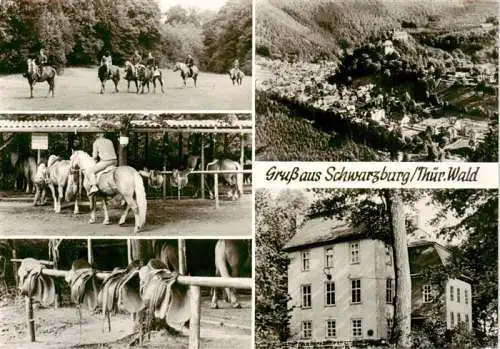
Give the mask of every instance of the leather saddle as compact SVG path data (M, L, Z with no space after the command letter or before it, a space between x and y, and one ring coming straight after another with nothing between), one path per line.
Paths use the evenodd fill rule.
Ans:
M26 296L31 297L45 307L49 306L55 302L55 285L52 277L42 274L41 271L44 267L38 260L31 258L25 258L22 262L18 270L19 283L19 287L21 291L21 294Z
M65 279L70 286L71 294L71 300L77 305L86 304L90 311L94 311L98 304L98 281L96 277L96 271L85 259L80 259L73 262L71 270L68 273Z
M117 166L112 165L96 173L96 179L98 183L102 175L109 173L117 168Z

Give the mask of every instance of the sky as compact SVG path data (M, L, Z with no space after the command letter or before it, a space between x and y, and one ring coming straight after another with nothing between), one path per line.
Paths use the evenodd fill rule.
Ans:
M207 9L208 10L217 10L225 4L227 0L156 0L159 5L161 10L164 12L169 8L176 5L182 5L183 8L195 7L199 8L203 10Z

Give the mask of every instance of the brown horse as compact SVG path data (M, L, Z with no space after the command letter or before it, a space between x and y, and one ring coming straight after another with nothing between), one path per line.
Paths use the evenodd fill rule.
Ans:
M117 93L119 92L118 88L118 84L120 80L120 76L119 69L117 66L113 65L110 66L108 71L108 66L105 64L103 64L99 66L98 71L98 77L101 82L101 87L100 94L103 94L105 91L105 84L107 80L112 80L114 84L115 88L115 92Z
M144 87L147 86L149 95L150 91L150 83L152 83L154 89L153 93L157 92L156 91L156 81L160 82L161 92L164 93L162 77L162 72L158 69L154 70L144 65L140 64L137 68L138 81L141 81L142 86L141 93L144 93Z
M251 275L251 261L252 259L251 240L218 240L215 249L215 255L216 275L222 277L240 277L248 273L245 273L245 269L249 269ZM240 308L241 306L237 299L236 293L235 289L227 288L225 290L227 298L233 308ZM218 308L217 298L217 289L214 287L212 297L211 308Z
M219 175L224 179L226 183L232 187L227 196L232 200L237 200L242 196L243 192L243 172L235 172L233 173L226 173ZM208 171L241 171L242 169L241 165L237 162L229 159L215 159L215 160L207 164L206 169ZM213 191L215 190L214 186L214 182L208 183L207 181L207 187L209 192L209 196L212 200L214 197ZM214 177L216 175L211 175Z
M236 68L232 68L229 72L230 79L231 79L234 86L236 84L241 86L244 75L244 74L240 69Z
M125 80L127 80L127 92L129 92L130 88L130 83L131 81L135 83L136 89L136 93L140 92L139 91L139 87L138 82L139 81L137 72L133 67L132 63L130 61L126 61L125 64Z
M33 87L37 82L41 82L45 81L49 84L49 89L47 97L52 93L52 97L54 97L54 92L56 71L54 67L48 66L43 66L40 73L39 66L36 64L35 59L27 59L28 70L23 76L27 78L30 86L30 98L33 98Z
M26 184L26 193L30 193L30 192L35 190L34 181L34 177L36 174L37 169L36 158L32 157L23 158L19 159L19 155L16 151L11 154L11 162L15 169L16 176L15 185L14 183L15 189L19 189L23 190Z

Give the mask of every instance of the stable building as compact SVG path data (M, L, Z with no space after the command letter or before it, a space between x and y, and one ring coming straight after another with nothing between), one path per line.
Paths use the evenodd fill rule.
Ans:
M290 258L288 270L288 292L291 297L289 305L291 312L290 328L292 340L323 341L383 340L390 338L393 326L395 287L395 272L392 246L379 239L370 237L365 227L352 227L344 221L316 218L308 221L284 247ZM421 273L424 267L445 263L450 254L446 247L422 238L408 244L412 281L412 326L418 326L428 315L432 304L437 301L436 287L424 283ZM447 319L448 328L453 328L459 322L467 322L470 329L472 324L471 303L471 288L467 280L449 279L446 285L447 293L443 318ZM414 233L421 237L423 229L417 229Z

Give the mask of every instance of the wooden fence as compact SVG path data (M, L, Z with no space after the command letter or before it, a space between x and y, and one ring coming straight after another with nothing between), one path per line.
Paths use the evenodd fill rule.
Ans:
M235 278L213 277L199 277L179 275L177 279L178 284L189 286L191 297L191 311L189 343L189 349L200 349L200 329L201 307L201 287L208 287L246 289L252 289L252 280L249 278ZM26 317L27 325L31 342L34 342L36 337L35 333L34 314L32 298L25 296L26 312ZM54 277L65 277L69 271L45 268L41 270L42 274ZM100 279L104 279L111 273L107 272L97 272L96 277ZM23 261L21 260L10 260L14 262Z

